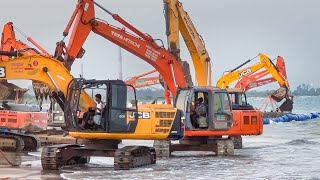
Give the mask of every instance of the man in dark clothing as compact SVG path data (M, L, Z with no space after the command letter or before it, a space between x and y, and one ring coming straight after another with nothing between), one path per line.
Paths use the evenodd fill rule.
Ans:
M96 130L97 127L95 122L93 121L93 117L95 114L95 110L89 108L89 111L84 113L82 118L79 118L78 124L79 122L79 127L83 128L84 129Z
M203 102L203 98L201 97L199 98L195 101L194 106L192 103L191 110L191 118L192 124L194 127L195 128L199 128L199 123L198 125L197 119L199 116L199 108Z
M195 128L206 128L208 126L207 121L207 104L203 103L203 98L201 97L197 99L194 113L192 117L193 123Z
M93 120L93 117L90 117L87 121L84 126L84 129L95 130L96 130L96 125Z

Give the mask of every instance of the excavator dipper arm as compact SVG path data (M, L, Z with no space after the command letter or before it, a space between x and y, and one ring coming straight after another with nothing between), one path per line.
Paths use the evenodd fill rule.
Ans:
M242 78L246 76L249 76L261 69L264 68L282 85L280 86L284 85L289 86L287 81L285 81L284 77L280 74L279 74L277 69L276 67L269 58L269 57L259 52L260 62L253 65L249 67L241 69L236 70L229 72L219 79L216 85L216 86L221 88L225 88L231 84L233 82Z
M259 72L251 74L252 75L245 76L236 83L235 88L241 89L243 91L247 91L252 88L258 87L264 85L274 82L276 82L276 79L273 77L262 79L261 78L271 74L266 70L264 70ZM286 82L287 76L286 72L285 63L282 57L278 55L277 59L276 68L281 77L283 77ZM282 85L280 84L279 84L280 86Z

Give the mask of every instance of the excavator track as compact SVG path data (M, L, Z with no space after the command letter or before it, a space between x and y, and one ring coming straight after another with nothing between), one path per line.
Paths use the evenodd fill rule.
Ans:
M166 158L170 157L171 153L171 148L170 150L171 145L171 141L169 140L154 140L153 146L155 149L157 158L158 157L162 157Z
M39 138L33 135L29 134L19 134L19 138L20 137L23 139L24 143L24 147L23 151L37 151L40 147L41 143Z
M114 157L114 170L128 170L133 168L156 163L156 156L154 148L151 148L143 146L127 146L120 149L110 149L106 150L92 149L86 149L85 146L80 145L66 144L61 145L55 145L42 148L41 158L41 162L43 170L57 170L64 166L69 165L85 164L89 162L89 154L99 156Z
M42 149L41 158L41 162L43 170L57 170L62 167L68 165L84 164L88 162L89 162L89 158L86 156L72 156L72 152L73 154L77 148L81 148L82 146L81 145L67 144L62 144L60 145L56 145L45 147Z
M1 144L0 147L4 146L3 147L2 150L7 151L37 151L39 148L41 144L40 139L34 135L21 133L17 132L14 132L8 129L3 129L1 134L0 135Z
M18 136L6 134L0 134L0 149L4 151L17 152L22 152L25 146L24 142L22 138Z
M144 146L127 146L120 149L116 150L114 157L114 169L117 170L128 170L132 168L139 167L156 163L156 156L155 149L153 148L148 147Z

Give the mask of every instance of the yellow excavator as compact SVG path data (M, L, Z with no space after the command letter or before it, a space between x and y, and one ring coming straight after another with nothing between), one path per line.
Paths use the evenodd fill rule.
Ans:
M82 138L84 146L80 145L58 145L46 147L42 150L41 160L43 169L58 169L62 166L69 164L80 163L87 163L89 155L102 156L115 156L115 169L127 169L143 165L156 163L154 148L139 146L129 146L118 149L118 140L125 139L179 139L184 135L183 126L181 118L182 114L180 110L173 108L158 107L145 109L141 108L138 113L135 94L135 89L128 95L127 86L123 81L117 80L96 80L74 79L69 72L61 62L57 60L41 56L24 56L16 52L0 52L1 55L18 56L7 61L0 62L0 80L8 80L21 79L36 80L46 84L53 89L56 95L55 98L58 99L65 113L66 122L70 135L77 138ZM95 111L96 104L88 94L93 91L100 94L105 97L106 106L101 114L96 114ZM19 145L12 137L16 134L12 134L6 139L13 141L12 146ZM81 111L86 113L81 115Z
M241 68L246 64L253 60L254 58L247 61L223 75L217 82L216 86L221 88L226 89L232 94L232 99L236 100L243 99L245 101L237 101L239 102L232 105L237 108L242 109L246 108L253 109L253 107L247 103L245 93L241 88L229 88L230 84L243 78L249 76L262 69L265 69L279 84L280 88L270 95L272 98L279 102L286 97L286 101L281 105L281 110L291 112L293 107L292 104L293 104L292 100L289 95L289 83L286 77L281 73L276 65L272 61L268 56L262 53L259 53L259 62L247 67Z
M217 82L216 86L222 88L228 88L229 85L245 76L247 76L264 68L265 69L275 78L280 85L281 86L289 87L289 83L288 82L282 75L278 73L278 71L276 67L270 59L269 57L264 54L260 53L259 54L260 61L257 63L248 67L247 67L240 69L239 68L246 64L250 62L252 60L249 60L239 66L228 72L220 78Z

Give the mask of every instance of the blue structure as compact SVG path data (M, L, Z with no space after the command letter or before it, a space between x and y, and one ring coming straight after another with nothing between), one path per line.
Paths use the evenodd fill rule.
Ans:
M287 114L282 116L271 118L263 118L263 124L270 124L270 122L277 122L275 123L282 122L289 122L294 120L295 121L303 121L311 119L320 118L320 113L312 113L308 114Z

